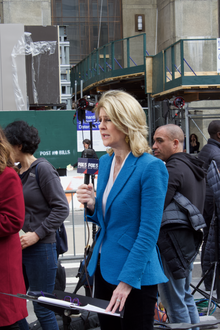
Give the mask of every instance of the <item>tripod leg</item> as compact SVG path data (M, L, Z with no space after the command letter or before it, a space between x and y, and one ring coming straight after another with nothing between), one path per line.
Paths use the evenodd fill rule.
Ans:
M204 280L210 271L213 267L213 263L212 263L209 268L205 273L199 282L196 286L192 293L193 296L194 294L197 290L197 288L199 288L201 284Z
M220 275L219 264L217 265L216 280L216 289L218 303L220 300Z
M69 328L69 326L71 322L71 318L68 316L63 315L63 328L64 330L68 330Z
M209 302L208 304L207 315L209 315L211 303L211 301L213 293L214 285L215 283L216 271L218 263L219 262L215 262L214 266L213 277L211 287Z

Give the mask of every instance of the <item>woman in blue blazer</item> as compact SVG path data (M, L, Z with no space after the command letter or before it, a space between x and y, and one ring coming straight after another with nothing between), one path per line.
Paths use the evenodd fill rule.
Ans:
M157 284L167 281L162 269L158 250L156 245L160 228L168 179L168 173L163 162L149 154L150 149L146 139L147 135L146 116L140 104L130 95L122 91L109 91L102 95L96 110L100 123L99 127L103 143L108 149L108 154L100 158L100 162L96 198L95 198L92 184L80 186L77 191L78 200L82 203L87 203L88 220L93 222L99 226L92 257L89 263L88 270L90 276L95 275L95 297L111 301L105 311L115 312L118 307L120 311L125 307L123 318L99 314L100 325L102 330L130 330L136 330L153 329L154 317L154 310L157 294Z

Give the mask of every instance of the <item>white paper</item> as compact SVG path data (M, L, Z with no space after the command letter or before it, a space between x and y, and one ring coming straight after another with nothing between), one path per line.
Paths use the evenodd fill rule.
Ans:
M21 229L19 232L19 236L25 235L25 232Z
M108 315L120 317L120 314L118 313L114 313L114 314L110 312L106 312L105 309L98 307L94 305L88 304L84 306L82 306L75 304L74 303L58 299L50 298L42 296L38 297L38 299L39 302L46 303L52 305L59 306L68 309L72 309L83 310L92 311L98 313L106 314Z

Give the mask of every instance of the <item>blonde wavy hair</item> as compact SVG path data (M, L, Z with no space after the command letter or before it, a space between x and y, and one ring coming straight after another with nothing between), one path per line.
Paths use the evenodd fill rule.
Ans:
M6 138L4 133L2 129L0 127L0 175L4 171L6 167L11 167L15 169L17 173L19 170L14 164L13 150L12 147Z
M145 152L151 153L151 149L148 144L147 139L148 130L146 122L146 116L144 111L138 101L134 97L127 93L123 91L119 90L111 90L104 93L101 97L96 108L96 113L97 119L102 107L112 122L118 129L129 137L129 143L132 154L136 157L140 156ZM114 152L110 147L107 151L110 155Z

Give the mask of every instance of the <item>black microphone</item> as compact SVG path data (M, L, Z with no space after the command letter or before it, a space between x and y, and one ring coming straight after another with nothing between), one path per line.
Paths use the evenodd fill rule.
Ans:
M99 159L92 158L94 153L93 149L84 149L83 158L78 158L77 173L82 173L85 175L84 178L84 184L87 184L87 186L90 182L90 176L98 174L99 163ZM85 209L87 208L86 202L84 205Z

